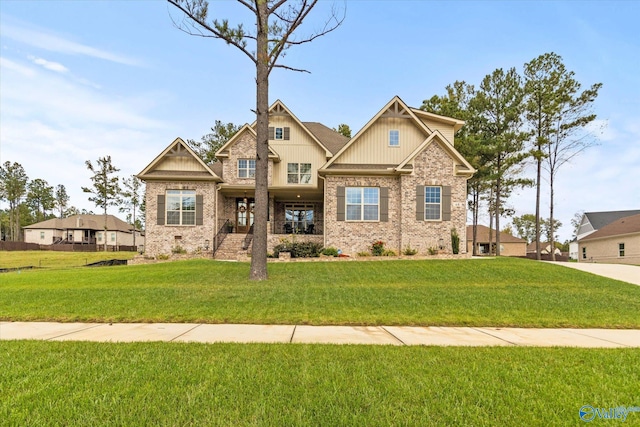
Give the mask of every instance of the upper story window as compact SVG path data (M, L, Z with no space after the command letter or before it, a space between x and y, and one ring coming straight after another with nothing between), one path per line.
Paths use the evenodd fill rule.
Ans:
M196 194L195 190L167 190L166 199L166 225L195 225L196 221Z
M441 220L441 187L437 186L425 186L425 220Z
M290 138L290 128L288 127L269 127L269 140L289 140Z
M625 255L625 243L619 243L619 255L620 257L624 257Z
M287 168L287 184L307 184L311 183L311 163L288 163Z
M399 130L390 130L389 133L389 146L393 147L397 147L400 145L399 138Z
M346 209L346 221L379 221L380 193L380 189L377 187L348 187L345 189Z
M238 159L238 178L255 178L255 169L256 161L253 159Z

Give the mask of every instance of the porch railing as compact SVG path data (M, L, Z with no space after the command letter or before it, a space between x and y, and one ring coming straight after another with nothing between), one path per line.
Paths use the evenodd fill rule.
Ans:
M215 254L228 234L231 223L231 221L227 219L220 228L214 238L212 252L212 256L215 256Z
M292 234L323 235L323 222L317 220L305 223L282 220L278 221L272 221L272 234Z

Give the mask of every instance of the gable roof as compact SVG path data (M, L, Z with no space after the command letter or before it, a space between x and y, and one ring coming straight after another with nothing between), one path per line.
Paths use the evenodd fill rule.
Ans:
M640 214L640 210L628 210L624 211L616 211L594 212L585 212L584 214L587 218L592 227L596 230L600 229L609 224L620 219L628 216Z
M140 180L157 179L179 179L181 178L193 180L206 180L221 181L220 177L215 174L211 169L182 139L178 137L170 144L146 167L137 176ZM194 171L168 170L157 169L165 159L172 157L183 158L192 158L201 168L199 171L195 170Z
M477 243L489 243L489 227L483 225L477 224ZM501 243L521 243L526 245L527 241L503 232L500 232L500 237ZM467 225L466 236L467 234L467 241L473 241L473 225ZM496 243L496 230L492 230L492 243Z
M461 127L464 123L463 121L426 112L409 107L400 97L394 96L363 128L358 131L356 135L342 146L339 150L320 170L345 169L345 165L341 165L338 169L334 165L343 153L356 143L377 120L386 116L409 118L418 128L424 132L426 139L408 156L400 163L389 168L389 165L378 165L378 169L386 171L386 173L395 172L411 172L408 163L413 160L416 156L430 145L433 141L437 141L442 148L455 160L462 166L456 167L455 174L472 175L476 171L468 162L438 130L432 130L421 120L417 117L420 115L452 125ZM365 165L357 165L359 169L368 169L370 168L359 167ZM371 169L376 169L375 165L372 165Z
M278 99L270 106L269 111L269 115L287 115L292 118L294 122L300 126L310 137L313 141L319 145L325 152L327 158L332 156L333 152L325 145L325 141L322 141L294 115L282 101ZM255 129L258 121L254 121L250 126Z
M400 171L404 169L411 160L412 162L415 157L429 146L432 142L436 141L440 142L440 146L455 160L459 163L461 167L456 166L455 174L468 174L470 177L476 170L468 162L442 135L437 129L422 143L402 162L397 166L396 170Z
M580 240L580 242L621 235L640 233L640 214L637 215L625 216L599 229L595 232Z
M238 140L245 132L249 132L255 140L257 136L256 132L252 126L245 124L242 128L235 133L233 137L228 140L215 154L216 157L228 157L229 155L228 151L230 147L234 145ZM278 153L269 145L269 153L268 157L274 159L274 161L280 161L280 157Z
M105 219L105 215L80 214L70 216L62 219L58 218L50 219L23 227L25 229L47 229L64 230L68 229L83 230L93 230L100 231L104 230ZM112 215L107 215L107 227L108 231L133 232L134 226Z
M454 127L454 132L457 132L465 123L465 121L457 119L450 117L440 115L422 110L421 109L411 108L411 109L417 116L421 116L432 120L441 122Z

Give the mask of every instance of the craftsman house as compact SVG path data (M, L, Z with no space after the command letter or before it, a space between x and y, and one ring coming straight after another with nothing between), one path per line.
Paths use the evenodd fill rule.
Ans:
M283 237L315 241L325 246L333 246L348 254L367 250L374 241L382 240L387 248L400 252L408 246L426 254L431 247L451 252L451 230L455 228L464 243L466 228L466 181L475 171L454 147L454 134L464 123L459 120L425 112L408 106L399 97L394 97L351 140L319 123L301 121L280 101L276 101L269 109L269 198L268 217L269 249L278 244ZM251 239L254 206L256 133L255 124L243 126L216 154L217 162L207 164L195 154L183 140L177 138L137 175L146 182L146 252L151 255L169 253L177 247L189 251L217 249L220 235L228 234L223 245L240 253Z

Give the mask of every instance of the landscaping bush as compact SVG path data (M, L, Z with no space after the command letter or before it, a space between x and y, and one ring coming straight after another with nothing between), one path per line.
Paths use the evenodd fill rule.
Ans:
M451 235L452 249L453 254L458 254L459 252L460 237L459 236L456 229L452 227L451 231Z
M371 250L371 254L374 256L381 256L383 255L385 250L383 241L377 241L372 244Z
M385 256L397 256L396 252L390 249L386 250L385 250L382 255Z
M332 246L331 247L327 247L322 250L322 254L326 256L331 256L335 257L338 256L338 249Z
M274 257L278 257L280 252L290 252L292 258L299 258L318 257L320 254L322 248L321 244L313 242L290 242L286 241L274 247L273 254Z
M417 250L412 248L409 245L403 250L403 254L408 256L412 256L416 254L418 252Z

